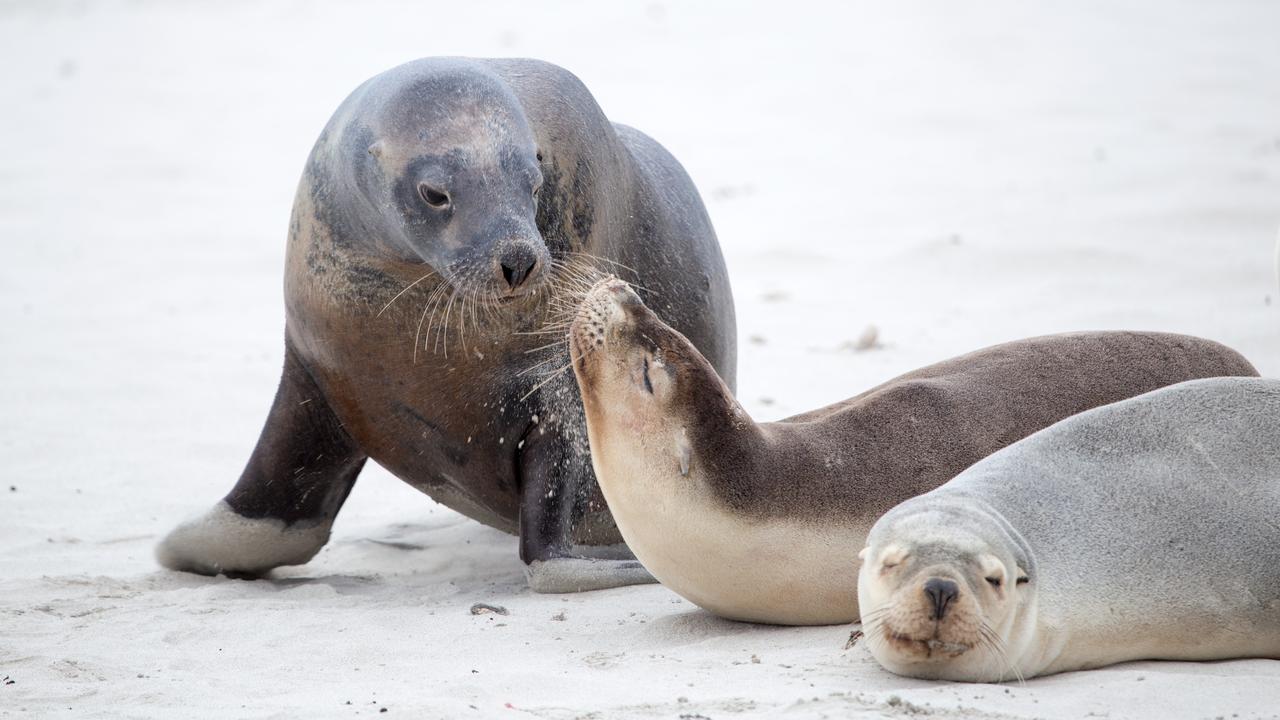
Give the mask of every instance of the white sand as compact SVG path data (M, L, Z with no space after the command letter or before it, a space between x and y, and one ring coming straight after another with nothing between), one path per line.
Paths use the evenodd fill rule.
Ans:
M863 648L842 651L850 627L779 629L718 621L657 585L558 597L527 590L514 540L439 507L375 467L365 471L327 546L311 564L253 583L160 571L151 557L155 540L182 518L206 509L234 483L262 424L282 365L282 248L294 186L310 144L341 97L367 76L406 59L433 54L532 55L579 72L612 118L644 128L676 153L702 188L728 257L739 308L741 398L761 420L815 407L927 362L1018 336L1087 328L1159 329L1200 334L1238 347L1267 375L1280 375L1280 302L1273 274L1280 201L1280 7L1274 3L1063 3L1055 11L1018 3L937 2L826 9L794 3L687 8L671 4L395 3L164 4L4 3L0 18L0 458L0 678L0 717L346 717L389 709L388 717L692 718L949 716L1276 717L1280 709L1280 662L1138 663L1007 686L952 685L899 679L880 670ZM477 600L507 606L509 616L468 614ZM874 350L851 350L870 324L879 330Z

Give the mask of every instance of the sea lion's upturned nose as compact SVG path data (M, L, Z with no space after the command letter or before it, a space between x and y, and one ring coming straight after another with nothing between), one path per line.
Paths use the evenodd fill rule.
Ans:
M941 620L945 617L948 607L956 598L959 590L957 585L954 581L937 578L932 578L925 583L923 590L933 603L933 620Z
M509 289L515 292L533 273L537 264L537 257L530 248L521 245L517 245L505 250L499 262L502 275Z

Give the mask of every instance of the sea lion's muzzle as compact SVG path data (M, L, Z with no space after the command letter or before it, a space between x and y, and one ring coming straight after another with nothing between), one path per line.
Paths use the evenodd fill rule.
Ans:
M580 304L570 329L571 351L576 363L582 364L586 357L599 354L619 358L624 357L633 340L635 323L646 311L642 301L625 281L612 276L597 281Z
M959 588L956 582L946 579L934 577L926 581L922 589L928 599L928 603L932 608L932 619L939 621L943 620L946 616L948 608L953 606L959 595Z
M543 266L537 252L526 243L520 242L512 244L503 250L495 260L495 273L500 280L498 288L505 288L507 296L515 296L536 287Z

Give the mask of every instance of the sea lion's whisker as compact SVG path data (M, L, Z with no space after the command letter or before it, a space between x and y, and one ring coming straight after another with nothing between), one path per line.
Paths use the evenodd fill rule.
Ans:
M466 336L466 317L465 315L468 302L470 297L468 293L462 293L458 318L459 324L459 340L464 358L467 353Z
M569 256L584 258L589 258L590 260L604 262L629 271L638 277L640 274L636 269L617 261L588 253L580 251L569 251Z
M653 295L661 297L664 294L652 288L641 284L638 281L640 276L637 271L624 265L618 264L631 272L635 275L636 280L624 280L627 284L636 289L641 290ZM608 276L608 273L602 273L598 269L592 268L599 274L594 276L589 276L585 279L589 281L592 287L601 279ZM606 262L614 262L603 258L596 258Z
M475 309L479 301L478 296L471 295L467 298L469 302L464 302L464 317L469 305L471 322L473 329L477 337L480 335L480 325L476 316ZM464 353L466 352L465 343L464 344Z
M569 262L558 266L558 269L563 272L565 277L575 278L582 281L597 279L608 274L595 267L573 262Z
M556 341L558 342L551 343L538 347L530 349L524 351L524 354L530 354L543 351L552 348L561 347L565 345L564 341ZM565 340L567 340L566 336Z
M573 366L572 360L571 362L554 371L544 380L535 385L533 388L519 399L521 403L542 387L558 377L566 370Z
M413 364L416 365L418 352L419 342L424 321L426 320L428 312L432 306L431 298L435 296L436 292L439 288L437 286L432 292L423 308L422 314L418 323L414 339Z
M446 304L442 323L438 328L435 347L441 346L441 340L443 340L443 358L448 359L448 342L449 326L451 311L457 294L453 293Z
M426 279L436 274L436 271L433 269L408 285L399 292L377 313L375 317L379 317L398 299L416 285Z
M519 377L532 372L539 368L548 364L562 360L562 356L557 355L538 362L516 373L514 377Z
M447 294L452 300L453 292L443 291L434 296L431 305L431 315L427 325L427 329L426 336L424 340L423 349L426 350L428 345L432 343L432 333L435 332L436 336L436 343L435 347L438 347L439 335L439 327L437 321L441 303ZM433 346L433 354L436 352Z
M1025 686L1025 680L1022 674L1009 658L1002 639L984 620L979 623L978 630L980 639L987 643L995 656L1014 676L1020 686ZM997 682L1003 680L1004 674L1003 669Z
M558 330L538 330L536 331L516 331L511 333L512 335L525 336L550 335L559 335L563 333Z
M522 334L537 335L557 335L564 336L568 334L572 324L570 320L562 320L553 323L541 325L538 331L529 331Z
M579 287L587 290L602 278L608 275L595 268L585 268L571 264L567 264L557 267L563 280L572 282Z

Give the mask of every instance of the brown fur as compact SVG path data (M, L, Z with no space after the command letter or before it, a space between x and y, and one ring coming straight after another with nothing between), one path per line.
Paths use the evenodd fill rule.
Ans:
M691 343L657 318L621 280L598 283L578 312L571 331L572 347L598 478L622 534L641 562L664 584L703 608L732 619L783 624L824 624L857 619L856 555L874 521L896 503L934 488L988 454L1072 414L1188 379L1221 375L1254 375L1253 368L1235 352L1215 343L1184 336L1153 333L1080 333L1030 339L999 345L914 371L841 403L773 423L754 423Z
M673 424L683 420L689 429L694 458L711 469L705 474L718 497L737 512L759 517L787 517L817 521L856 513L870 522L903 500L935 488L987 455L1069 416L1187 380L1221 376L1257 376L1257 370L1237 352L1218 343L1186 335L1151 332L1079 332L1024 339L982 349L910 372L844 401L775 422L754 424L697 350L638 303L630 309L635 326L629 337L659 351L677 379L678 399L672 404Z

